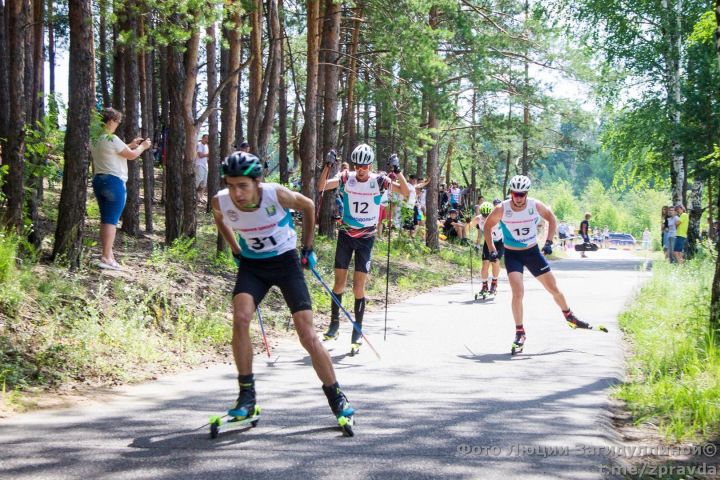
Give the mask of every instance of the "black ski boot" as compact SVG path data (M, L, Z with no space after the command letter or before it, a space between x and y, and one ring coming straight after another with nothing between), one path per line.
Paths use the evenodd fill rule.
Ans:
M323 385L322 389L326 396L330 407L333 413L336 417L339 425L346 436L352 437L354 434L352 427L354 422L353 418L354 410L351 406L347 398L340 388L337 382L332 385L328 386Z
M327 330L323 336L323 341L334 340L338 338L339 334L339 319L332 319Z
M511 355L523 352L524 344L526 340L525 330L516 330L515 338L512 344L511 351Z
M256 397L254 385L254 376L252 375L240 376L238 378L240 390L235 406L228 411L228 415L235 418L237 420L242 420L256 416L260 413L260 408L256 404Z

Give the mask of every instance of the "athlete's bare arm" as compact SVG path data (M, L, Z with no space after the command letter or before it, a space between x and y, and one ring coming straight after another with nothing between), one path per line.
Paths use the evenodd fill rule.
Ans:
M320 178L318 182L318 187L319 191L327 191L336 189L339 185L339 175L329 180L328 178L330 167L328 164L326 164L321 174Z
M399 182L393 182L393 187L394 185L396 192L399 188L399 192L406 198L408 198L410 194L410 187L401 171L397 177Z
M282 186L278 186L277 191L278 202L285 208L296 210L302 212L303 223L302 242L303 248L312 248L314 237L315 215L315 206L313 201L298 192L294 192Z
M554 214L550 208L546 206L541 202L536 200L536 207L539 215L548 222L547 235L547 240L551 241L554 237L557 226L557 220Z
M230 247L231 251L235 254L240 254L240 247L231 228L226 225L223 221L223 216L220 208L218 196L214 196L211 201L214 219L219 232Z
M492 231L495 226L499 223L502 218L503 212L503 208L502 204L498 204L495 208L486 219L483 230L483 234L489 251L496 251L493 241L486 241L492 237Z

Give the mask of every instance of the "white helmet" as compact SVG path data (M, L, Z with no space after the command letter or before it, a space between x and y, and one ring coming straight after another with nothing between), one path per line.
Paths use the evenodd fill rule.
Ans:
M372 149L369 145L365 144L360 144L355 148L351 154L351 162L357 165L371 165L374 160L374 154Z
M517 192L528 192L530 188L531 184L530 180L527 176L521 175L515 175L510 181L509 187L510 191Z

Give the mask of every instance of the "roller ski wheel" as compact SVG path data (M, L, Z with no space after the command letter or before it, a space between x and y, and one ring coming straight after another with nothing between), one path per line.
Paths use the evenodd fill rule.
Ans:
M352 343L349 355L352 357L359 354L360 353L360 349L362 345L362 344L358 342L359 343Z
M341 416L337 418L338 424L343 432L343 436L352 437L354 436L353 426L354 424L354 420L352 415L348 416Z
M515 340L513 342L511 348L511 355L513 356L523 351L526 338L525 334L516 334Z
M336 340L339 336L339 320L332 320L327 330L323 335L323 341Z
M221 416L212 416L209 421L210 427L210 435L211 439L216 439L221 432L248 426L255 428L259 422L261 409L259 406L255 405L252 412L252 415L244 417L237 417L229 415Z

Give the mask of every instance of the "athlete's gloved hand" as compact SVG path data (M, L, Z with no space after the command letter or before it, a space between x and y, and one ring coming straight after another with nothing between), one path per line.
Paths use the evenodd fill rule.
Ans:
M325 163L326 165L331 166L335 165L335 164L337 160L337 154L335 150L331 149L326 156Z
M493 250L489 252L489 261L492 263L494 263L498 261L498 254L497 250Z
M398 158L397 154L392 154L389 158L387 163L391 172L397 175L401 172L399 156Z
M315 253L312 248L302 248L301 253L301 264L306 268L310 269L310 268L314 269L317 263L317 257Z
M237 267L240 267L241 261L241 254L239 253L234 253L234 252L232 253L233 259Z
M542 252L546 255L551 255L552 253L552 246L553 242L551 240L547 240L545 243L544 247L542 248Z

